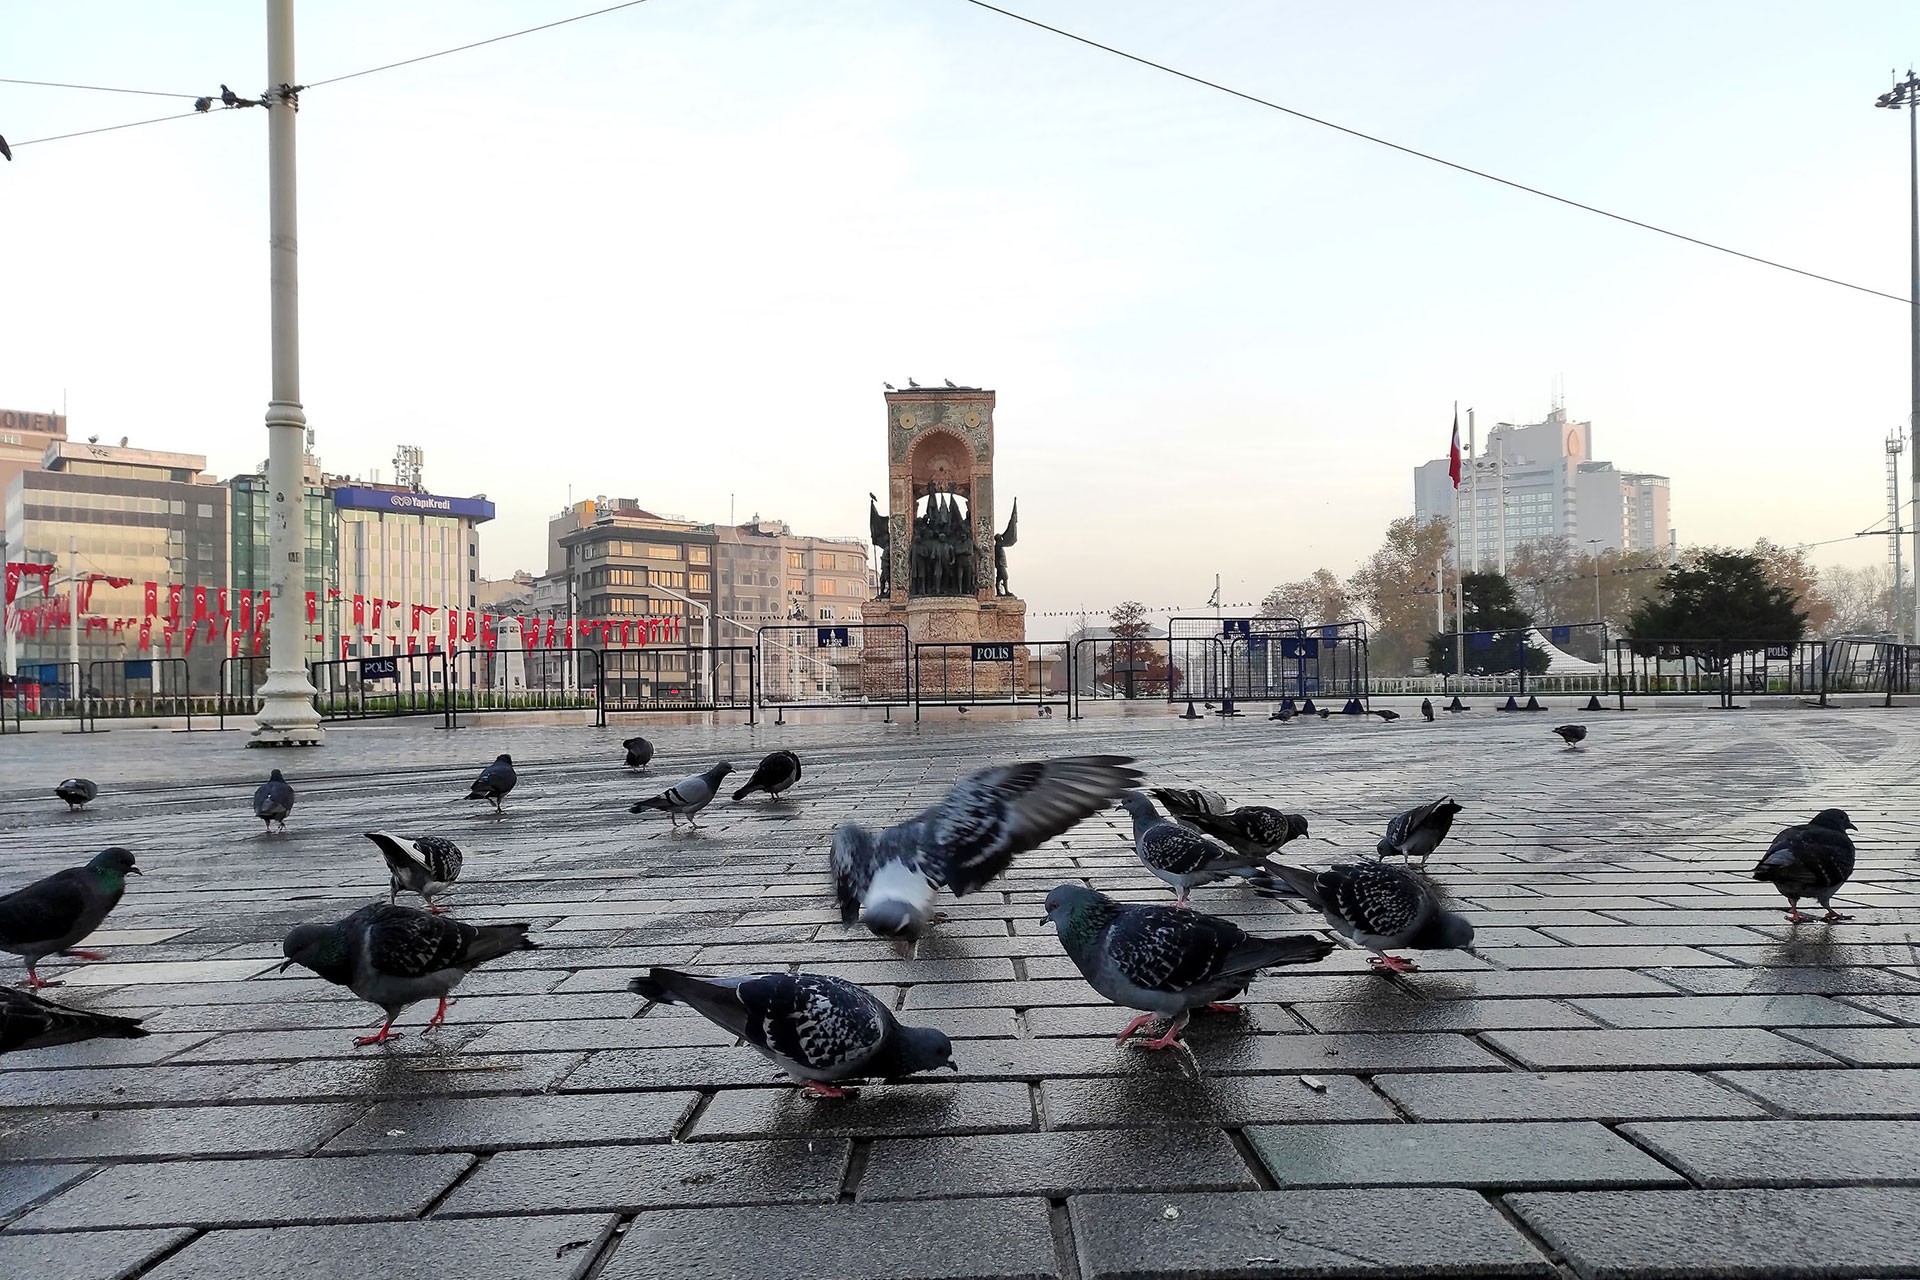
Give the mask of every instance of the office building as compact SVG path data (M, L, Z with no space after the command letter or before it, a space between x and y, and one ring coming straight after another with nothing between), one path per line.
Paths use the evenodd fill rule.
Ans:
M339 657L340 618L336 600L339 583L338 524L331 493L314 457L308 453L303 462L305 539L304 562L306 580L303 591L313 593L317 608L315 624L306 629L305 662ZM237 475L228 481L231 515L231 591L253 591L257 600L270 591L270 530L271 490L263 473Z
M43 469L48 447L66 439L67 418L63 414L0 409L0 496L5 496L14 477L24 471Z
M655 657L605 659L609 697L626 701L681 696L698 684L698 671L688 669L684 646L706 648L716 643L713 619L716 535L713 526L656 515L630 499L598 500L592 505L589 522L582 525L576 508L571 531L564 530L567 512L556 518L555 538L574 621L591 625L590 647L606 650L655 649ZM676 656L662 644L682 650Z
M346 638L351 656L449 648L447 609L459 610L462 619L460 645L465 646L465 614L478 608L479 527L495 517L496 507L483 496L457 497L439 495L406 486L335 478L329 484L338 522L339 634ZM355 597L363 602L356 617Z
M1593 457L1591 423L1569 421L1563 407L1555 407L1543 422L1525 425L1499 423L1471 447L1465 439L1456 536L1465 563L1477 567L1496 566L1520 544L1555 537L1564 538L1580 553L1666 551L1670 541L1670 482L1666 476L1624 471ZM1415 519L1423 524L1435 519L1455 521L1455 497L1447 458L1441 457L1414 469Z

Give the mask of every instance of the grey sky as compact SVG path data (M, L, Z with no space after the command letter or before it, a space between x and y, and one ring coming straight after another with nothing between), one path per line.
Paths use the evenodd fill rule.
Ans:
M1037 610L1202 602L1217 571L1234 601L1324 564L1344 574L1411 505L1411 466L1444 450L1452 400L1492 421L1538 419L1558 375L1603 459L1671 475L1683 541L1823 541L1869 527L1885 509L1880 439L1907 416L1906 314L1900 304L1769 271L1433 167L1075 45L956 0L792 4L656 0L631 10L306 94L301 119L304 399L328 467L363 474L405 441L425 446L430 488L489 494L502 508L482 547L487 573L538 566L545 519L568 496L608 492L702 520L777 514L807 532L857 534L885 471L881 381L953 379L999 389L1000 494L1022 499L1014 584ZM1575 198L1896 294L1906 292L1906 120L1870 104L1920 47L1920 6L1883 4L1165 4L1032 1L1007 6L1286 104ZM0 309L0 405L50 409L67 395L76 433L205 452L222 475L259 464L266 393L265 113L231 112L22 149L0 172L7 277ZM261 3L8 3L0 7L0 75L192 92L261 89L264 15ZM299 8L300 72L307 82L579 12L592 3L307 3ZM15 142L168 112L167 101L0 85L0 132ZM1877 538L1818 549L1827 562L1883 557Z

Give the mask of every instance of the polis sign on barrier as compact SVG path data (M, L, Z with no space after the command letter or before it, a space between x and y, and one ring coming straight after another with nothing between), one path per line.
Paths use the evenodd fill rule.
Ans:
M971 645L971 661L977 663L1013 662L1015 654L1015 646L1011 644L989 643L976 643Z
M399 680L399 660L397 656L361 658L360 671L363 680Z

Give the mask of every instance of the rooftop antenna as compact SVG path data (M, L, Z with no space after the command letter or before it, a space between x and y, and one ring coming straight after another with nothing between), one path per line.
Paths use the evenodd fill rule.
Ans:
M423 470L424 454L422 449L415 445L399 445L394 458L395 483L416 492L423 491Z

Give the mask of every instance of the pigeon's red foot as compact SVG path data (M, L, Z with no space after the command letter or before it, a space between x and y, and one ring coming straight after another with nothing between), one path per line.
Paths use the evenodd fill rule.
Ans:
M1370 958L1370 965L1378 972L1402 973L1418 971L1418 967L1413 961L1390 955L1381 954Z
M853 1091L815 1081L810 1081L801 1087L802 1096L825 1099L842 1099L854 1096Z
M1805 921L1812 921L1814 917L1801 913L1796 906L1789 909L1786 913L1786 922L1796 924Z
M429 913L435 915L442 914L445 912L445 908L429 901L428 906Z
M435 1013L426 1025L426 1029L430 1030L443 1025L446 1017L447 1010L458 1002L442 997Z
M1851 920L1852 916L1848 914L1843 914L1829 908L1821 918L1822 921L1830 923Z
M1243 1006L1237 1003L1223 1002L1212 1002L1205 1007L1210 1011L1224 1013L1238 1013L1243 1011Z
M1154 1051L1185 1047L1178 1035L1183 1025L1177 1019L1163 1034L1156 1038L1140 1041L1137 1046L1145 1050Z
M64 956L85 961L102 961L108 958L104 952L89 950L71 949L60 953Z
M20 985L25 988L32 989L63 985L58 981L41 978L37 974L30 970L26 978Z
M1153 1021L1156 1015L1149 1013L1144 1013L1132 1019L1118 1036L1116 1044L1124 1044L1141 1027Z
M353 1042L356 1047L361 1047L376 1044L381 1044L393 1039L401 1038L401 1034L392 1030L391 1021L372 1035L356 1037Z

